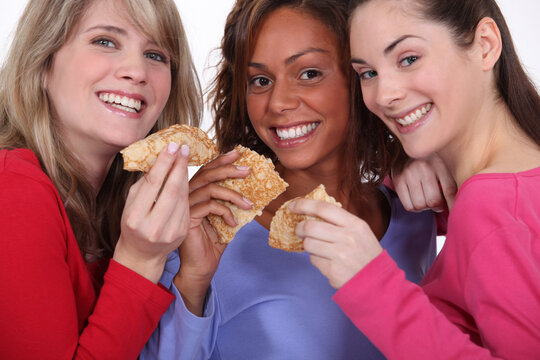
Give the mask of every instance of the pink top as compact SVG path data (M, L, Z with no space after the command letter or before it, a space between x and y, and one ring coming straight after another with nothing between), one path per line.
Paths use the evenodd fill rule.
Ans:
M420 287L405 280L404 275L385 252L376 258L339 290L333 298L361 331L390 359L489 359L497 357L507 359L540 359L540 168L514 174L480 174L469 179L460 188L449 218L447 238L444 247L425 277Z

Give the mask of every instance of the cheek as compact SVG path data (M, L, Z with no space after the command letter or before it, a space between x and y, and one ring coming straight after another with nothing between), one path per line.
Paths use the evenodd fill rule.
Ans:
M254 128L257 129L258 125L261 121L264 115L265 111L264 112L265 104L265 97L261 94L254 95L246 94L246 104L248 116Z
M163 71L162 69L158 71L153 71L148 74L151 83L151 87L153 90L153 96L154 98L152 102L156 105L155 109L158 114L161 114L167 103L171 94L171 74L169 70Z
M378 110L376 99L376 90L375 86L362 86L362 99L367 108L373 113L377 115L377 116L381 116L381 114Z

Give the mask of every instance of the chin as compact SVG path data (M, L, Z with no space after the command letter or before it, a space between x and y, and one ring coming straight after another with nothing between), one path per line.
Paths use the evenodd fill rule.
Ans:
M289 159L285 158L280 158L278 159L280 164L286 169L291 170L300 170L308 168L311 164L310 162L307 162L305 158L303 159Z
M410 158L415 159L423 159L428 157L436 152L434 149L427 148L419 146L407 146L403 145L405 152Z

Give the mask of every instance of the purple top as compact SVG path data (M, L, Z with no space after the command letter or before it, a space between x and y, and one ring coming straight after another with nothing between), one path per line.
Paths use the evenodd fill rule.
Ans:
M290 253L272 248L268 244L269 231L253 220L241 229L225 251L211 285L203 317L196 317L186 309L177 290L171 283L179 265L178 253L171 254L161 282L176 294L176 299L162 318L159 326L149 341L141 355L141 359L281 359L307 359L311 360L346 359L385 359L382 355L344 314L332 299L336 291L329 285L328 281L310 262L309 253ZM382 186L391 207L391 219L381 244L403 270L409 280L419 283L436 256L436 231L435 220L432 212L411 213L404 210L396 194Z

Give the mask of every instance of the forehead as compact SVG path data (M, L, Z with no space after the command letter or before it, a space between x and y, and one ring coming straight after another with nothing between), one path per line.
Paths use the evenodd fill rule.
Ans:
M338 46L337 38L333 31L321 21L304 11L285 7L275 10L267 15L258 27L255 38L253 53L252 57L271 55L276 56L288 56L310 48L315 48L324 50L332 54L337 56Z
M123 0L92 0L88 5L83 15L78 21L75 32L83 30L87 27L98 25L115 25L127 30L134 30L148 39L154 40L158 38L159 34L152 30L152 19L148 15L143 15L133 14L133 11L130 11Z
M405 35L412 35L427 39L435 37L440 31L434 31L438 24L424 19L418 9L413 7L407 2L391 0L374 0L360 6L352 14L350 26L350 32L351 52L353 57L359 53L379 53L394 41Z

